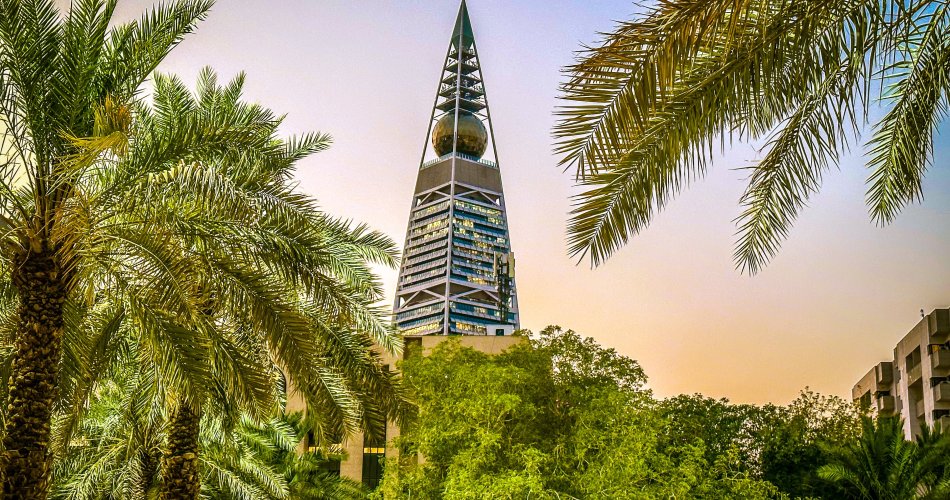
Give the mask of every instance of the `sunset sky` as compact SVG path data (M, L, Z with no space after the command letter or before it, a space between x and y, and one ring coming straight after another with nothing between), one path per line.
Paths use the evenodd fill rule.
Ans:
M505 187L523 327L537 331L550 323L573 329L641 362L658 396L698 392L739 402L789 402L803 387L847 397L854 382L876 362L890 358L895 343L920 319L919 310L950 306L950 148L946 125L937 139L935 162L924 183L925 202L906 209L894 225L881 229L870 222L864 202L866 172L860 144L837 170L827 172L822 190L799 219L776 260L757 277L742 276L732 267L732 246L745 173L739 170L760 154L752 146L735 144L716 159L707 177L693 184L661 213L650 228L597 270L566 255L565 222L573 190L570 175L562 172L552 151L551 130L561 68L572 61L574 51L636 10L630 0L469 0L468 4L485 77ZM318 198L326 212L368 223L402 243L429 115L458 4L456 0L220 0L211 14L160 67L192 84L200 68L209 64L226 80L242 70L247 72L246 98L287 114L284 130L288 134L316 130L333 134L334 147L299 164L300 188ZM118 18L138 16L153 0L120 1ZM395 288L396 270L381 270L391 298Z

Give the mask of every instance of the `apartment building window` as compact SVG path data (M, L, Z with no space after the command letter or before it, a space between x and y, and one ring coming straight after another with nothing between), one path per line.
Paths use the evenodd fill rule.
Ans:
M921 352L919 346L906 356L905 361L908 370L915 368L920 365L921 359Z
M313 432L309 431L306 436L305 441L306 452L318 454L322 460L320 461L319 470L324 473L331 476L339 477L341 468L341 457L333 455L328 455L328 450L317 445L317 441ZM339 445L334 445L333 447L339 448Z
M363 460L362 471L362 483L371 489L375 489L379 484L382 478L383 472L383 464L385 456L386 436L385 428L380 436L371 437L364 434Z
M327 475L334 477L340 477L341 471L341 460L338 458L329 458L322 462L320 466L320 471Z

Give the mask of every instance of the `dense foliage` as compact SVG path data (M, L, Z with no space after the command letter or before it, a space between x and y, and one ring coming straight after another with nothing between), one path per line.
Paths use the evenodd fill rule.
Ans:
M662 413L658 404L643 386L646 378L638 364L570 331L550 327L535 338L494 357L463 347L456 341L444 341L427 357L412 358L404 364L405 381L419 405L418 415L398 441L406 454L397 468L388 463L380 494L386 498L527 498L554 498L560 496L583 498L656 498L687 495L728 498L741 494L770 496L778 491L771 484L752 478L732 449L706 460L706 445L701 438L677 439L672 432L673 422ZM415 452L425 459L416 461Z
M72 439L55 462L52 499L149 499L158 496L162 475L160 462L164 437L169 423L160 402L156 400L147 382L132 369L117 376L100 382ZM323 467L329 454L325 448L303 449L303 439L313 430L308 420L297 414L278 413L266 421L256 421L246 415L235 421L205 415L201 426L200 443L201 498L224 500L228 499L263 500L291 499L312 500L340 500L364 498L366 493L361 485L328 473Z
M805 391L788 406L735 404L692 394L657 401L645 386L646 378L638 363L573 332L551 327L495 357L463 346L456 338L444 341L427 356L411 356L403 365L405 383L419 409L397 440L402 458L390 458L377 498L411 498L704 498L917 498L909 497L867 496L842 468L854 463L863 440L860 409L842 400ZM931 435L942 444L928 448L928 460L947 460L950 435ZM946 471L929 468L926 478L938 482ZM898 427L897 439L886 442L887 447L904 443Z
M876 420L863 418L860 438L831 451L829 463L820 468L819 475L832 482L842 485L851 497L865 499L893 499L898 500L950 498L950 475L947 470L950 463L950 434L924 426L913 442L904 439L902 421L891 417L883 417Z

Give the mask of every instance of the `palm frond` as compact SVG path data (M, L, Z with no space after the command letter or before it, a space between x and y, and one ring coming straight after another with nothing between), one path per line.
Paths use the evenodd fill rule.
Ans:
M712 1L678 0L659 4L635 21L619 24L600 46L581 53L579 61L568 68L555 135L563 166L573 167L582 192L577 195L568 228L570 254L589 259L595 267L640 232L678 191L706 172L716 142L768 138L766 157L750 167L750 183L743 196L735 258L738 269L755 274L773 257L808 198L820 188L822 174L836 162L866 122L868 109L874 94L873 82L895 80L892 93L896 104L882 122L872 144L874 171L868 197L874 216L884 222L909 200L919 197L919 181L930 159L934 127L946 112L946 6L927 1L897 3L842 0L823 2Z
M838 161L841 153L846 147L848 138L857 135L861 122L856 110L856 101L863 102L864 98L854 99L855 93L863 94L859 84L867 75L866 55L871 49L873 38L869 32L871 23L863 23L850 31L855 52L842 60L838 70L830 76L824 84L802 101L798 108L778 129L768 145L769 150L763 159L749 168L751 175L748 186L741 200L744 210L738 220L739 235L734 256L737 268L754 275L762 269L776 253L795 219L808 200L820 187L823 172Z
M137 92L144 81L167 55L185 36L193 31L197 23L206 17L213 4L213 0L177 0L155 6L138 20L115 27L111 30L102 58L99 84L103 94L130 97Z
M896 61L890 69L894 80L884 98L895 104L877 125L870 143L869 166L873 170L868 180L869 186L867 198L872 218L880 225L889 224L906 204L922 199L922 179L933 158L933 136L937 126L947 115L950 90L950 7L942 5L923 15L924 21L917 32L909 34L905 43L910 54L909 59Z

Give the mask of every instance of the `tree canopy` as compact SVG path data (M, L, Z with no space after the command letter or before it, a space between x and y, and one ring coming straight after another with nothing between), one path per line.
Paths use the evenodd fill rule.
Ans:
M388 463L378 495L384 498L668 498L776 498L780 493L772 484L757 478L738 451L739 441L728 435L720 449L703 441L710 434L677 433L690 425L685 418L672 418L665 409L686 407L682 400L656 401L644 385L647 379L638 363L573 332L552 327L495 357L462 346L454 339L445 340L427 356L408 359L402 367L408 392L418 405L418 412L397 441L403 453L399 463ZM705 426L714 419L705 413L694 425Z
M536 336L524 331L523 342L494 357L464 346L455 338L444 339L428 356L413 355L401 365L407 390L419 407L396 440L401 456L387 458L384 479L374 497L385 499L432 498L555 498L826 499L941 498L950 479L946 465L950 460L950 434L926 430L916 443L905 441L897 419L870 420L856 404L805 389L787 406L737 404L696 394L657 399L647 387L647 377L637 362L572 331L550 326ZM889 491L911 492L910 496L887 496L877 484L885 482Z

